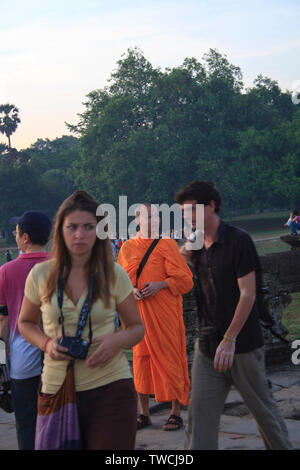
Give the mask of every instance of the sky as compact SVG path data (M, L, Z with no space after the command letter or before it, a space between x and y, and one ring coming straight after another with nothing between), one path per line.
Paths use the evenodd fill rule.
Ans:
M84 110L83 102L90 91L106 86L111 74L117 67L117 62L129 48L138 47L155 68L178 67L186 57L194 57L200 60L212 48L227 56L229 62L241 68L245 87L253 87L253 80L260 74L278 82L283 91L296 89L300 83L300 0L203 0L115 0L111 2L98 0L0 0L0 104L11 103L18 107L21 121L16 132L12 136L12 145L20 150L29 147L39 138L53 139L70 133L64 122L75 124L78 120L78 114ZM6 137L0 133L0 142L7 143Z

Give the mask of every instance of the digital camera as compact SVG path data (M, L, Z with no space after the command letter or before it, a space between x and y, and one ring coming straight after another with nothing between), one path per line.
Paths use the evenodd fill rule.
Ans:
M63 336L61 340L60 341L60 345L69 349L68 350L65 354L67 354L77 359L85 359L87 355L89 347L89 342L85 341L80 338L68 336Z

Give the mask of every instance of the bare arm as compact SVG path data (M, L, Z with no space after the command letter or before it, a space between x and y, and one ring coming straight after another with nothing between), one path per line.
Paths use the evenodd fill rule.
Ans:
M50 355L51 358L57 360L70 360L71 358L63 352L68 350L64 347L63 347L58 344L59 338L51 338L50 341L48 336L44 334L40 328L40 306L33 303L25 296L24 297L18 321L18 327L21 334L29 343Z
M248 318L254 304L256 293L256 286L255 271L253 271L248 274L238 279L238 283L240 291L240 298L233 318L224 336L224 338L219 345L217 349L214 361L214 368L220 372L224 372L232 366L235 350L235 340Z
M144 326L140 317L135 298L133 294L130 294L124 301L117 306L117 310L122 324L122 330L109 335L104 335L94 339L92 343L100 343L100 344L96 351L88 359L86 363L88 368L102 367L106 366L116 355L124 349L130 348L140 342L144 335Z
M256 295L256 287L255 270L243 277L238 279L238 283L240 292L240 298L232 321L230 325L225 334L227 336L231 338L236 338L244 325L251 311L255 301Z
M28 342L39 349L43 350L44 345L47 337L40 329L40 307L32 302L26 297L24 296L18 322L18 327L21 334Z

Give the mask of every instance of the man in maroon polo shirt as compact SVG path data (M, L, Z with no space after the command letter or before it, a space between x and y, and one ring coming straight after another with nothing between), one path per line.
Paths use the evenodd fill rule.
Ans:
M47 215L39 211L28 211L19 218L15 234L17 243L22 252L17 259L4 264L0 269L0 336L5 342L9 357L11 389L15 413L18 444L20 450L34 450L35 435L37 392L40 380L41 368L40 351L28 343L20 334L18 330L18 318L24 294L25 281L34 264L48 260L48 254L45 249L51 230L51 222Z

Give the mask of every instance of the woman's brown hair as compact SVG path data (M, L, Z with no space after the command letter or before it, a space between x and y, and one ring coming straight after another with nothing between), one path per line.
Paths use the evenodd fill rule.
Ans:
M98 201L86 192L79 190L70 195L61 205L55 217L55 222L53 232L51 254L52 252L52 263L46 283L43 301L50 302L51 297L57 288L58 281L61 277L64 283L67 281L71 268L71 258L65 244L62 232L62 228L65 217L76 210L85 211L93 214L96 218L98 223L104 216L96 216L96 210L99 205ZM85 266L87 281L89 281L91 275L94 274L95 278L94 292L93 297L95 301L98 297L102 299L106 307L109 307L111 291L110 291L112 284L115 280L113 259L110 238L102 239L97 237L89 260Z

